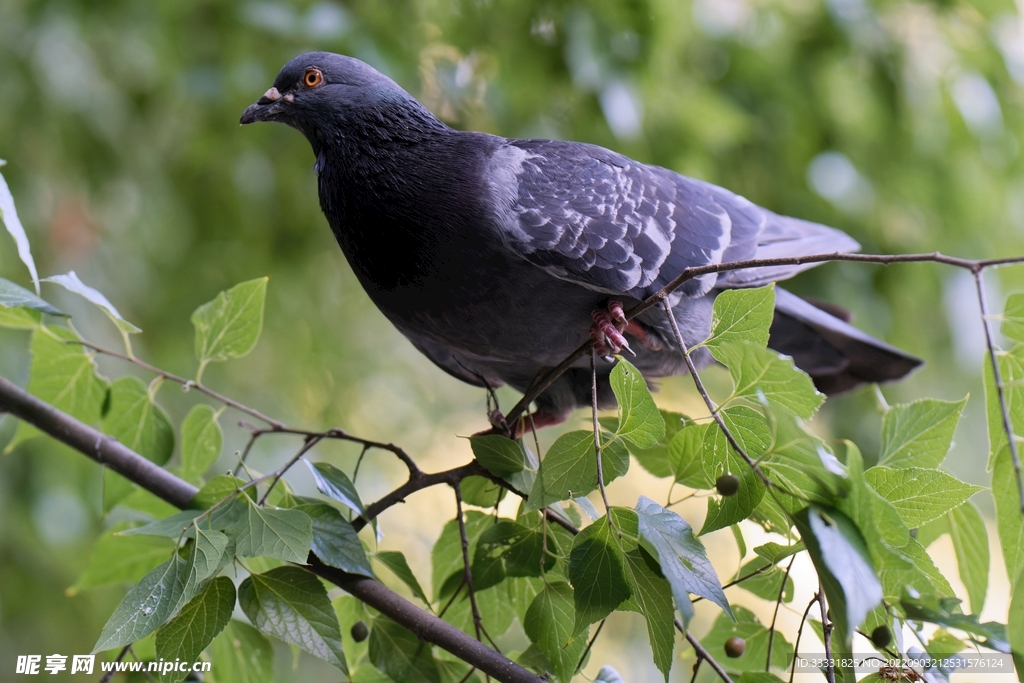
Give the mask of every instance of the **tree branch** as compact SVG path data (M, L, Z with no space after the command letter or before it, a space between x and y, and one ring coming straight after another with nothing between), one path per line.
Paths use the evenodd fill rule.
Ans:
M0 377L0 410L10 413L118 473L167 502L179 508L189 508L198 489L147 460L122 444L29 394L5 378ZM496 679L506 683L543 683L545 679L532 673L454 627L406 600L375 579L347 573L327 565L310 552L307 568L346 591L408 629L421 639L435 644Z
M686 268L672 281L637 305L624 313L628 321L669 299L669 295L689 280L704 275L760 267L787 266L836 261L845 261L885 265L914 262L934 262L966 269L974 273L990 267L1012 264L1024 263L1024 256L982 260L972 260L944 255L938 252L928 253L892 255L853 254L836 252L796 257L761 259L753 259ZM522 398L506 415L507 422L511 424L528 409L530 404L559 377L586 355L592 345L592 341L588 339L554 368L538 374Z

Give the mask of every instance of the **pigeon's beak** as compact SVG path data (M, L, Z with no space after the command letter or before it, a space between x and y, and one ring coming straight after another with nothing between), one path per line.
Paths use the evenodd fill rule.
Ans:
M240 123L244 125L256 122L276 120L283 109L284 104L293 100L293 96L289 94L283 95L275 87L271 87L258 101L246 108L240 119Z

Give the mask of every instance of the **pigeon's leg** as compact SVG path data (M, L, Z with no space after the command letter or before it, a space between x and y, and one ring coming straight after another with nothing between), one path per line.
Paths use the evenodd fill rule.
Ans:
M590 329L590 335L598 355L609 356L625 349L633 353L622 331L626 327L627 323L623 314L621 304L613 300L609 305L607 310L597 309L592 312L592 325ZM621 330L616 323L623 326ZM616 319L621 317L621 321Z
M640 324L634 321L629 321L623 331L637 338L644 346L653 351L659 351L663 349L663 343L659 340Z

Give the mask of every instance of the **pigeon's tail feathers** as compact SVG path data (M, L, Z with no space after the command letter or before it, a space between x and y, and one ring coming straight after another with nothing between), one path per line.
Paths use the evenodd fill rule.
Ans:
M923 361L868 335L826 311L780 288L776 288L776 313L770 332L769 346L779 352L793 357L795 364L811 376L819 390L830 395L849 390L866 383L880 383L900 379L922 365Z
M843 232L820 224L775 214L764 210L768 215L764 228L758 236L756 251L753 258L761 259L784 258L823 254L857 252L861 247L856 241ZM817 266L820 261L802 264L764 267L724 272L719 278L718 287L754 287L766 285L774 281L787 279L804 270ZM726 261L731 254L725 253Z

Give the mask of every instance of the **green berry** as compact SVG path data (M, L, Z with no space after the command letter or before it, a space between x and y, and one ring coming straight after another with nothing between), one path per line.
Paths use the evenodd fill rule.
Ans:
M352 627L350 632L352 637L355 642L362 642L369 636L369 629L364 621L357 621Z
M884 625L880 625L873 630L871 634L871 640L875 647L882 649L888 646L892 641L892 634L890 628Z
M719 494L726 497L736 494L739 488L739 478L729 472L718 477L716 481L716 488Z
M731 658L737 658L743 655L745 651L745 643L744 639L734 636L726 640L724 644L724 649L727 656Z

